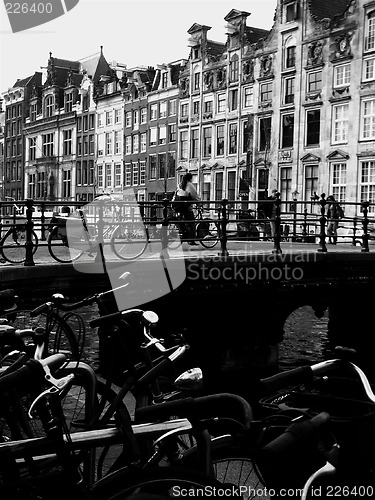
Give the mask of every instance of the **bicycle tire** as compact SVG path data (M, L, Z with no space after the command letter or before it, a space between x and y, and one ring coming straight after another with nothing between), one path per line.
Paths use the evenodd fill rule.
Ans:
M197 238L203 247L208 248L208 249L213 248L218 244L219 240L219 228L217 223L204 220L202 220L196 225L196 230Z
M140 222L141 223L122 223L113 232L110 242L110 246L113 253L122 260L132 260L142 256L148 245L148 236L144 224Z
M3 258L7 261L11 263L23 263L26 259L26 229L21 227L20 228L9 231L1 241L0 244L1 254ZM32 241L33 245L32 250L32 254L34 255L37 249L38 245L38 238L35 232L32 230ZM16 233L16 239L13 238Z
M25 309L13 311L7 315L11 325L17 329L21 329L42 327L48 334L49 341L47 348L46 356L52 354L60 352L64 353L68 360L79 360L80 356L80 349L75 334L69 324L61 317L56 313L52 312L48 313L42 313L35 317L31 317L31 310ZM30 337L30 343L25 343L31 347L34 345Z
M180 247L182 243L179 225L176 223L170 223L168 226L168 232L167 230L168 238L168 249L174 250Z
M60 235L58 233L59 229L58 226L54 226L50 232L47 240L48 250L53 259L61 263L67 263L74 262L82 256L84 252L83 250L76 249L68 245L68 241L66 236ZM58 241L58 243L55 242Z
M91 492L93 500L123 500L133 494L144 494L161 495L167 498L174 496L174 492L178 494L177 489L190 491L194 493L193 489L210 488L210 491L216 491L224 486L214 479L191 470L177 469L169 467L165 468L147 469L138 469L134 467L130 467L121 469L111 474L102 480L95 484Z

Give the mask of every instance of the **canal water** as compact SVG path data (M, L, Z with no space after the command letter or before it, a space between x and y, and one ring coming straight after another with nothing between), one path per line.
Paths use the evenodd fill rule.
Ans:
M305 306L293 312L286 321L284 329L285 333L284 340L279 347L279 365L281 370L285 370L306 364L310 364L316 362L332 357L332 347L329 342L327 336L327 328L328 320L327 313L321 318L316 317L311 307ZM85 345L84 352L86 361L92 364L94 368L98 368L98 351L99 345L96 331L87 326ZM81 310L80 312L86 324L92 319L99 315L96 306L91 306Z

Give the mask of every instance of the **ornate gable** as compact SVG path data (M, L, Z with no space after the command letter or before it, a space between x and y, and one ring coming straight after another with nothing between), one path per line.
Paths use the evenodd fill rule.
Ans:
M336 150L334 151L328 155L327 154L327 159L331 161L334 160L347 160L349 157L350 156L346 153L340 150Z
M309 153L305 155L300 159L303 163L311 162L315 162L314 163L322 161L321 160L321 158L313 154Z

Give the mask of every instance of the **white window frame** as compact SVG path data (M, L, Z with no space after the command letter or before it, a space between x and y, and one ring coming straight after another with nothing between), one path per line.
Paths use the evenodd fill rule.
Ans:
M167 102L165 101L161 101L159 107L159 118L165 118L167 115Z
M348 143L349 115L349 103L337 104L339 105L332 106L332 135L331 139L333 144L344 143ZM346 114L343 116L339 116L338 109L346 110Z
M121 187L121 177L122 167L121 163L116 163L115 166L115 188L117 188Z
M331 162L331 192L337 202L343 203L345 202L346 194L346 189L347 167L347 162Z
M100 127L104 126L103 119L103 113L98 113L97 124L98 122L98 127Z
M146 152L147 150L147 134L145 132L140 135L140 152Z
M126 163L125 166L125 186L131 186L132 176L132 164L130 163Z
M371 203L375 203L375 159L367 159L360 162L359 177L360 200L361 202L365 201L369 201ZM366 175L366 179L364 182L364 171L363 169L365 164L368 164L368 174ZM375 206L371 205L369 207L369 213L375 213Z
M141 124L147 123L147 107L142 107L140 111L141 117L140 116Z
M140 174L139 183L141 185L145 185L146 175L146 163L143 159L139 164L140 166L140 171L139 176Z
M177 113L177 100L175 99L173 99L169 101L169 116L175 116Z
M243 109L250 108L252 108L254 105L254 91L253 86L248 86L243 88Z
M157 145L157 127L151 127L149 130L149 146L152 147Z
M156 120L157 118L157 103L152 103L154 104L150 104L150 120Z
M375 98L370 99L363 99L361 106L361 121L360 126L361 134L360 136L362 140L375 140ZM370 112L366 112L367 104L372 103ZM368 121L369 133L366 132L365 127L366 122Z
M167 130L167 129L166 125L160 125L159 130L159 135L158 144L161 145L166 144Z
M115 130L115 154L121 154L121 130L117 130L116 132Z
M110 111L106 111L106 124L107 126L112 125L113 119L113 112L112 110Z
M334 88L340 88L349 86L351 81L351 64L349 63L345 63L347 64L338 65L334 67Z
M139 152L139 136L138 134L134 134L132 137L133 150L133 154L138 154Z
M121 111L123 110L119 109L116 109L115 112L115 124L117 124L121 123Z
M224 93L218 93L216 102L217 104L217 114L224 113L225 113L226 109L226 94Z
M364 52L375 49L375 10L373 10L366 13L365 25L364 36L365 34Z
M129 111L125 113L125 127L131 127L132 123L132 115L131 111Z
M130 135L125 137L125 154L128 155L132 153L132 137Z
M371 81L375 79L375 56L371 56L363 59L363 78L362 76L363 81ZM372 67L371 69L370 67L370 62ZM370 73L370 76L367 75Z
M139 164L135 162L133 162L132 165L132 185L135 186L139 184Z

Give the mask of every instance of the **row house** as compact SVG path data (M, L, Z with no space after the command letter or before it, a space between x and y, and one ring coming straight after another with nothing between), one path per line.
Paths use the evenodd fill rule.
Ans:
M34 75L17 81L12 87L2 94L4 101L5 122L4 127L4 170L2 179L3 185L3 197L19 200L24 198L24 176L25 146L24 125L25 121L29 115L29 101L31 97L34 86L40 86L42 79L42 73L36 72Z
M187 170L193 174L193 181L203 199L220 200L225 197L231 200L238 199L241 182L249 175L249 153L252 148L252 130L254 118L254 45L264 37L268 35L267 31L246 26L247 12L233 10L224 18L227 22L227 40L226 44L209 40L207 34L211 27L195 23L188 31L190 52L188 62L180 75L179 86L179 131L178 170L181 177Z

